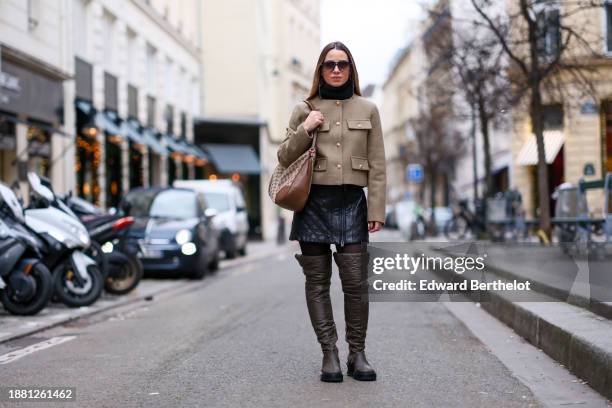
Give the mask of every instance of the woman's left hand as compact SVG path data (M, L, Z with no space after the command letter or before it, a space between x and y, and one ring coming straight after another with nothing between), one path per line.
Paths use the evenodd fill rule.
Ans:
M383 223L378 221L368 221L368 231L369 233L373 233L378 231L382 229L382 227Z

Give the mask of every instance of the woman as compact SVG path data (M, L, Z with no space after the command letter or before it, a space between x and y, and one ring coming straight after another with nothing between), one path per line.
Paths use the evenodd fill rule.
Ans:
M288 166L310 147L314 130L318 132L312 187L304 209L294 214L289 240L299 240L301 254L295 255L304 272L306 300L311 322L323 352L321 381L340 382L343 378L336 345L337 335L329 292L332 268L330 244L335 244L336 250L333 257L338 267L344 294L344 307L346 327L346 340L350 346L347 361L347 374L357 380L372 381L376 379L376 373L367 360L364 352L369 306L367 295L368 233L379 231L384 223L386 192L385 154L379 114L376 105L361 96L357 71L352 55L346 46L340 42L333 42L324 47L318 60L310 93L307 99L309 103L301 102L294 108L285 139L278 149L278 158L281 165ZM368 186L367 203L363 189Z

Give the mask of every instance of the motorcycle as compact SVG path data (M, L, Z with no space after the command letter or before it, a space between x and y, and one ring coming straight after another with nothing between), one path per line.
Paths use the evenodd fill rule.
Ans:
M66 305L72 307L86 306L95 302L101 295L103 288L103 278L100 269L94 260L84 253L92 244L87 230L74 214L62 201L57 199L52 191L41 183L40 178L34 173L28 173L28 178L31 188L31 203L25 211L25 217L26 225L37 234L40 239L45 242L47 250L43 253L43 261L52 272L54 291L58 298Z
M138 285L143 275L143 267L138 255L139 249L128 245L125 238L130 227L134 222L134 217L124 216L118 213L110 214L104 214L94 206L82 199L67 195L62 200L79 218L89 232L92 242L90 249L92 255L103 269L106 291L112 294L120 295L127 294Z
M53 293L53 285L51 273L41 260L42 255L40 250L45 245L26 227L22 207L12 190L0 182L0 255L0 301L7 311L16 315L34 315L41 311L49 302Z

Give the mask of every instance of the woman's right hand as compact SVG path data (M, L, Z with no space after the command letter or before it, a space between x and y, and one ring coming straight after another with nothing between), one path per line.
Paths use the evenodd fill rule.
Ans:
M324 118L323 114L319 111L314 110L310 112L308 116L305 120L303 124L304 129L309 133L311 132L319 126L324 122Z

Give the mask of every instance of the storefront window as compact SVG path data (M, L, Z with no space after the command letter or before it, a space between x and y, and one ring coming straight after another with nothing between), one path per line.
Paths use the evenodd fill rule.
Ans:
M137 187L143 186L144 182L143 177L144 177L143 168L143 159L142 146L136 144L130 141L129 146L129 150L130 164L129 169L130 189Z
M195 179L204 179L205 177L204 170L204 166L196 165L195 168Z
M51 134L46 130L35 125L30 125L27 130L28 152L28 171L34 172L40 176L50 178L51 156Z
M4 116L0 116L0 180L8 184L12 183L17 178L17 174L15 168L12 164L16 157L16 130L15 123Z
M150 148L148 148L148 184L149 186L153 186L155 185L154 174L154 168L156 164L156 158L155 158L153 150Z
M121 160L121 137L114 135L107 135L105 144L106 164L106 207L117 207L120 201L122 189L121 174L122 161Z
M175 159L171 156L167 157L168 163L168 185L171 186L176 179L177 167Z
M75 170L77 177L77 192L78 196L87 200L97 205L100 205L100 187L98 177L98 173L101 157L101 149L100 144L95 137L78 134L76 141L76 157Z

